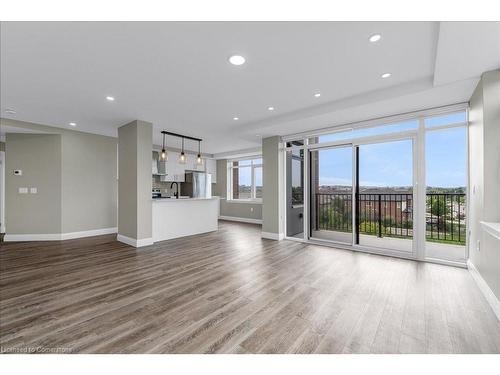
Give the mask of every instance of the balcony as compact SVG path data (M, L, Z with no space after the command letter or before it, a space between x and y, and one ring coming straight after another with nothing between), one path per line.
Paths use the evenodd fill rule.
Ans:
M371 194L359 194L357 208L357 223L360 236L374 236L380 238L413 239L413 217L414 207L412 193L385 193ZM466 242L466 212L465 193L427 193L426 198L426 240L430 242L452 245L464 246ZM353 228L352 211L352 193L316 193L316 219L312 229L319 231L332 231L350 234Z

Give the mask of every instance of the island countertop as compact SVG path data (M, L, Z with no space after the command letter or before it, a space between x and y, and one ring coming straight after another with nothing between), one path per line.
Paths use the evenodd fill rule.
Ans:
M152 217L153 241L155 242L214 231L218 229L219 205L219 197L212 197L210 198L157 198L153 199L152 210Z
M213 196L209 198L170 198L166 197L158 198L153 198L152 201L155 202L162 202L160 203L173 201L176 202L190 201L209 200L216 200L221 199L217 196Z

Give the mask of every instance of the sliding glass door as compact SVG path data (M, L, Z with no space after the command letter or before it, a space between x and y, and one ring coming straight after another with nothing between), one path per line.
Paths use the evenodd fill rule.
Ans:
M286 158L285 162L286 170L285 184L286 188L286 237L304 239L304 155L303 142L299 141L287 143L287 149L285 154Z
M310 151L310 221L310 238L346 244L352 244L353 214L353 186L352 182L353 164L352 145L349 145Z
M357 230L356 237L357 243L361 246L401 251L409 253L413 252L413 221L414 203L413 186L414 182L413 171L413 139L408 139L357 145L357 173L356 198L357 202L356 219Z
M468 178L467 155L467 112L461 105L438 111L428 111L393 122L369 124L356 124L328 133L308 134L286 143L286 234L288 238L326 242L348 246L357 250L450 263L465 264L468 256L467 231L467 190Z
M314 149L309 152L310 212L310 239L357 246L361 248L395 251L413 254L413 215L414 209L413 144L414 140L412 138L385 142L351 144Z

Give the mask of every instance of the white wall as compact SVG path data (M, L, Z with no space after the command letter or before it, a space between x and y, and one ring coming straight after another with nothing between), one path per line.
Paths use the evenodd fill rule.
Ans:
M500 242L484 231L479 221L494 222L500 222L500 70L483 73L481 80L473 94L470 101L469 150L471 195L470 200L470 261L476 269L493 294L500 300Z

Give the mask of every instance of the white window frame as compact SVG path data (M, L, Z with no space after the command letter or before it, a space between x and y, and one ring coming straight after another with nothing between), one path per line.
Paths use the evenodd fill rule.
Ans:
M470 180L469 159L468 130L469 123L468 114L468 103L459 103L457 104L369 120L320 129L315 131L308 131L282 136L281 153L282 161L286 166L286 151L293 148L287 146L287 142L302 141L304 145L292 147L303 149L305 157L304 172L304 218L303 237L299 238L284 236L289 240L316 244L319 243L330 246L418 260L442 264L464 267L466 264L454 260L436 259L427 257L425 249L425 202L426 191L425 146L425 137L427 133L445 129L465 127L466 131L467 174L466 189L466 216L467 234L465 248L465 259L469 257L470 220L469 209L470 199L469 178ZM411 256L396 251L372 248L363 249L358 246L339 244L326 241L319 241L311 238L309 227L310 218L309 203L309 151L328 147L388 141L413 138L414 160L413 172L414 176L414 202L417 202L415 218L414 249ZM419 128L371 136L318 143L310 143L311 138L343 131L390 125L409 120L419 120ZM436 126L426 127L423 122L429 118L463 111L467 114L464 121ZM283 193L281 215L286 218L286 194ZM282 189L286 189L285 183L287 171L284 167L281 176ZM286 226L286 220L284 220L284 233L287 233ZM355 175L353 163L353 176Z
M231 159L227 161L227 196L226 200L229 202L248 203L262 203L262 198L257 198L256 195L255 173L257 168L262 168L263 173L263 163L253 163L257 159L262 159L262 154L253 156L235 159ZM233 198L233 170L241 168L251 168L251 198ZM234 166L233 163L235 162L239 162L241 161L251 161L250 165L240 166Z

